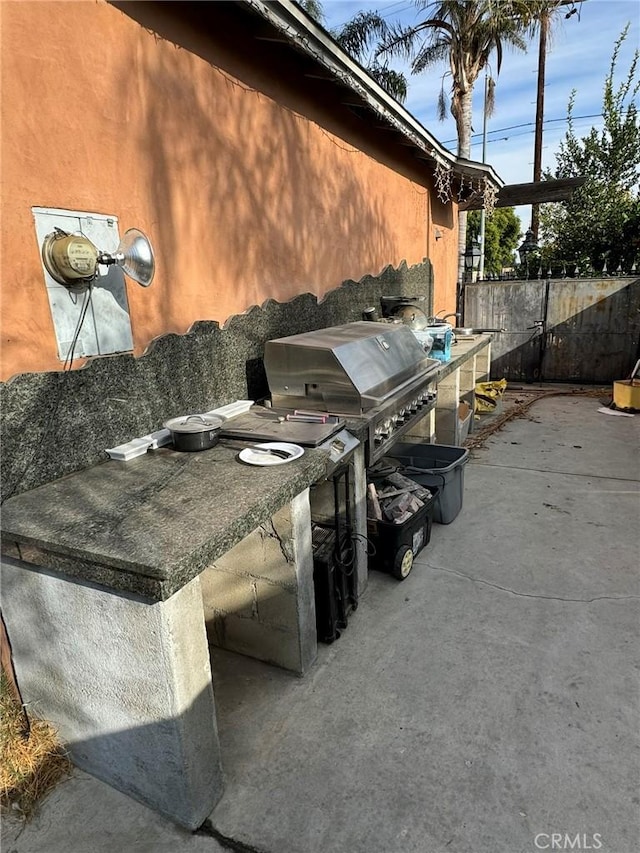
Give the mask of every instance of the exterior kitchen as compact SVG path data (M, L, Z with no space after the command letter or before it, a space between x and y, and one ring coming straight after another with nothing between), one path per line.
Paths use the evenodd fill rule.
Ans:
M303 676L314 667L319 643L337 640L364 592L373 566L371 488L375 465L408 445L462 445L476 385L490 377L491 334L453 339L457 306L458 204L471 196L494 200L502 182L489 165L459 160L384 91L296 3L248 0L227 3L133 2L5 4L3 9L4 73L16 82L4 99L17 107L5 143L2 405L2 609L22 697L55 722L76 764L187 828L199 827L225 789L208 644L248 655ZM438 488L421 484L399 509L408 513L408 538L397 537L385 567L402 581L417 550L427 544ZM398 479L386 484L387 497L398 498Z

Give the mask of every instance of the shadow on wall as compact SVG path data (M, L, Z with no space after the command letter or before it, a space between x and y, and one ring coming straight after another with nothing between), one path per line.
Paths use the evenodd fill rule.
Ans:
M180 4L187 12L174 13L172 3L159 11L156 4L122 4L121 10L161 36L158 42L145 41L135 63L138 97L146 112L143 126L135 129L151 169L146 177L155 216L154 230L166 294L155 310L163 314L161 325L179 327L187 304L191 316L203 319L227 317L249 305L262 303L267 293L284 300L306 288L321 294L344 278L345 257L352 257L351 268L379 270L389 262L398 262L406 253L398 243L398 209L379 183L380 167L323 131L308 110L323 110L303 101L295 79L288 83L265 63L264 46L247 35L224 32L225 11L214 11L217 27L203 25L197 33L183 19L208 4ZM241 64L228 44L241 37L256 50ZM132 97L130 76L121 80L120 98ZM207 281L202 282L203 256L210 271ZM147 321L140 316L135 323L142 329ZM187 50L176 50L165 38ZM203 75L203 61L210 66ZM180 58L174 61L169 49Z
M544 381L606 384L627 377L640 354L640 279L611 278L600 280L593 279L509 282L489 282L468 286L465 291L465 325L482 328L502 328L507 330L493 335L491 375L495 378L528 382ZM544 328L534 325L544 320Z
M388 266L378 277L364 276L359 282L347 281L320 302L308 292L284 303L268 300L262 306L232 317L224 330L212 321L195 322L187 335L168 334L155 340L143 356L136 358L129 354L92 359L83 369L69 372L19 374L0 386L2 500L72 472L106 460L105 449L159 429L168 418L189 413L207 411L239 399L261 400L269 392L263 365L264 343L271 339L361 319L363 307L379 304L381 294L420 295L431 297L431 266L426 263L409 268L404 263L397 269Z

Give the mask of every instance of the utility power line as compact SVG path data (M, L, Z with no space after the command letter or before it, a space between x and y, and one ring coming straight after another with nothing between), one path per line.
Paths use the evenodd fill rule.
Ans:
M506 132L506 131L518 129L526 127L535 127L535 122L528 122L487 131L487 135ZM573 116L571 121L576 121L602 117L602 114L588 114L590 115ZM549 119L544 120L545 125L549 123L566 122L568 117L563 118ZM441 144L447 145L452 144L457 142L457 138L453 139L447 140ZM483 137L483 133L474 133L471 138ZM512 136L517 135L523 134L512 134ZM489 141L496 141L494 140L486 140Z
M415 3L405 0L397 0L397 2L371 10L378 14L380 18L387 18L392 16L399 15L413 7ZM353 18L351 18L339 24L333 25L331 29L335 30L339 30ZM381 10L392 10L390 11L386 11L383 15ZM393 9L394 6L398 6L400 8Z

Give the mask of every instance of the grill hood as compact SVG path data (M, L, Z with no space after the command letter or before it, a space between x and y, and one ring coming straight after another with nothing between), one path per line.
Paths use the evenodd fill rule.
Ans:
M359 415L379 406L416 379L438 369L439 362L427 356L409 328L402 324L375 323L363 321L318 330L273 340L266 343L264 363L274 406L296 407Z

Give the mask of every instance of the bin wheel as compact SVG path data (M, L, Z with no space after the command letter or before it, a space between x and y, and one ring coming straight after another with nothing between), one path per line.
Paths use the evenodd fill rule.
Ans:
M394 560L392 571L392 575L400 581L405 579L411 571L413 564L413 552L409 546L402 546L396 553Z

